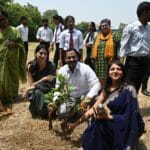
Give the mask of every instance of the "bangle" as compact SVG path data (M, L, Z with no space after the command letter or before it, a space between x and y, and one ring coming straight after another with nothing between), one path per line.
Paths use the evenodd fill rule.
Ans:
M97 107L97 108L101 109L105 107L104 106L102 103L99 103Z
M96 116L98 115L96 111L95 107L92 107L94 112Z
M84 98L82 102L88 103L91 102L91 99L87 97L85 98Z
M82 122L82 118L80 118L79 121L80 124Z

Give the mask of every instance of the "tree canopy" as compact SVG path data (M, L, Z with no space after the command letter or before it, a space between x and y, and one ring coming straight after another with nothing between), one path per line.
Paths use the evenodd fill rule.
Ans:
M41 13L38 9L38 7L34 6L29 3L28 4L23 6L18 3L14 3L14 1L12 0L0 0L0 10L3 10L7 12L8 13L8 17L11 25L16 27L17 26L20 24L20 17L22 16L26 16L28 21L29 31L29 41L35 41L36 39L36 34L38 27L42 26L42 18L47 18L49 21L49 26L53 31L55 26L52 21L52 17L55 15L59 15L56 9L50 10L52 9L46 10L42 15ZM77 28L82 31L84 37L87 30L88 24L88 22L81 22L76 25L76 29Z

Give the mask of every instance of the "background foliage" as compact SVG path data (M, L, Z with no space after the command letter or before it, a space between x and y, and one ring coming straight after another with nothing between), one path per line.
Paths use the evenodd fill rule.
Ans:
M29 32L29 41L36 41L36 34L37 30L41 25L42 27L42 18L47 18L49 21L49 26L53 31L55 26L52 21L52 16L55 15L61 15L55 9L51 10L52 9L46 10L42 15L41 13L36 6L34 6L29 3L28 4L23 6L18 3L14 3L14 1L12 0L0 0L0 10L2 10L7 11L10 22L11 25L16 27L16 26L20 24L20 17L22 16L26 16L28 20ZM76 28L78 28L83 34L83 36L84 38L87 31L88 22L82 22L77 24L76 23Z

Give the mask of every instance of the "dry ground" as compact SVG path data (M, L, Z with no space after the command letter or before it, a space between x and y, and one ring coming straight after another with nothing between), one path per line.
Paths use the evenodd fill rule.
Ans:
M32 119L28 109L29 102L25 101L20 102L13 105L14 114L9 116L1 117L0 120L0 150L79 150L81 146L80 139L83 131L86 127L86 123L84 123L77 127L71 136L65 137L61 131L60 126L60 121L56 119L53 123L54 127L54 131L49 131L48 128L48 121L44 120L34 119ZM139 94L139 98L140 108L146 124L147 131L140 139L140 141L139 150L150 150L150 98L142 95L143 94ZM33 51L36 45L35 43L31 43L30 46L29 56L28 60L31 60L34 56ZM28 86L26 82L26 84L20 84L20 93L22 93L27 86ZM149 83L149 91L150 89L150 81Z

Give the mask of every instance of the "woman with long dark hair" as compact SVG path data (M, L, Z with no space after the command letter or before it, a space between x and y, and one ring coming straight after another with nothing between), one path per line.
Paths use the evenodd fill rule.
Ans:
M94 66L92 61L91 58L91 52L94 40L95 40L96 36L97 35L95 22L92 21L88 23L88 31L85 37L84 41L84 45L86 49L86 57L84 61L84 63L88 65L94 70Z
M138 139L144 131L144 123L140 114L138 105L137 94L135 88L131 85L127 84L125 77L125 73L123 64L118 61L114 61L108 65L108 76L104 87L98 99L93 106L93 107L88 110L76 123L72 124L68 124L66 131L71 131L79 124L83 121L92 116L94 119L93 123L86 129L83 135L83 140L82 142L84 150L131 150L135 149Z
M54 64L48 60L48 51L45 45L38 45L35 50L35 56L34 60L30 61L27 65L27 78L30 86L27 88L23 95L23 97L25 97L29 99L30 100L30 104L29 109L31 113L33 118L36 117L43 117L47 116L48 111L47 110L46 104L44 103L45 99L44 94L50 91L55 85L55 77L56 69Z

